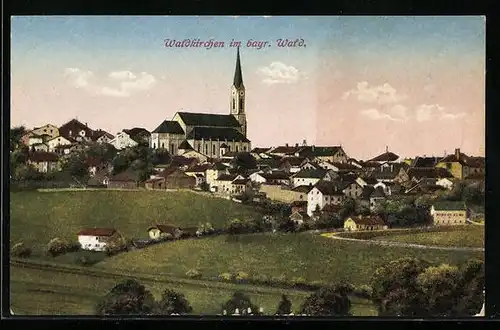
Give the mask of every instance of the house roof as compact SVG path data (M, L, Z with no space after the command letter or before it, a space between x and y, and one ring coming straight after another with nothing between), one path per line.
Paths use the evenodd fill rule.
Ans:
M293 212L290 216L290 218L294 217L298 217L302 219L308 219L309 217L307 213L308 212L302 211L297 211Z
M260 159L256 160L257 166L268 166L272 168L277 168L281 165L281 161L279 159L273 158L267 158L265 159Z
M60 135L66 138L78 135L81 130L85 131L85 135L88 137L92 137L93 135L93 130L91 129L87 126L79 121L75 119L73 119L59 127L59 135Z
M238 128L241 126L234 116L231 115L215 114L199 113L185 112L178 112L179 117L182 119L185 124L189 126L193 126L201 127L223 127Z
M342 205L326 204L321 211L323 212L332 213L338 213L342 209Z
M268 152L271 148L267 147L269 148L260 147L256 147L251 150L251 153L258 153L256 154L264 153Z
M110 181L121 182L135 182L137 181L137 177L135 173L130 169L128 169L126 170L121 172L110 177L109 180Z
M115 229L109 228L86 228L79 231L77 235L80 236L97 236L108 237L113 235L116 231Z
M363 199L369 199L376 188L372 187L374 186L366 185L368 186L363 187L363 189L360 197Z
M368 225L385 225L385 224L381 217L377 216L357 216L353 217L348 218L352 220L357 224Z
M302 169L294 175L292 176L295 178L311 178L320 179L324 178L327 172L326 170L322 169L314 169L310 170L306 169Z
M382 187L378 187L371 193L370 198L379 198L386 197L386 196Z
M434 209L440 211L456 211L460 210L461 211L466 210L466 206L464 202L460 201L440 201L442 202L437 202L433 204Z
M438 157L417 157L413 160L412 165L412 167L421 168L431 168L435 166L438 163L439 159Z
M465 180L475 180L484 181L485 179L485 174L483 173L476 173L478 172L470 174L466 177L465 176Z
M314 184L314 188L318 189L322 194L329 196L334 196L343 195L342 188L339 184L338 182L323 181L319 181L315 186Z
M456 154L451 154L446 156L440 160L438 161L441 162L448 163L457 162L461 164L466 166L478 168L485 167L485 158L483 157L471 157L463 153L462 153L458 150Z
M34 151L36 152L32 152L28 155L28 159L33 162L56 162L59 160L59 156L56 153L39 151Z
M300 157L314 157L329 156L333 156L337 154L338 152L343 151L342 147L340 146L306 146L299 148L301 149L297 151Z
M226 170L229 166L226 165L221 162L215 162L211 167L212 170L217 170L221 171L222 170Z
M314 188L311 186L298 186L292 189L291 190L295 192L304 193L308 193Z
M452 178L453 176L447 169L438 167L433 168L425 167L414 167L409 169L407 173L410 178L410 179L417 178L415 179L428 178L438 179L443 178Z
M290 175L284 172L280 171L273 171L269 173L259 173L260 176L267 180L288 180L290 176Z
M96 141L100 138L104 136L110 139L113 139L114 137L113 135L103 130L99 129L95 131L94 131L92 136L92 140L95 141Z
M186 170L186 172L203 172L203 173L207 170L213 167L213 164L207 163L203 164L198 164L193 166Z
M180 231L180 227L172 225L164 225L158 224L148 228L147 231L149 231L153 229L157 229L164 233L168 233L172 234L174 233L176 229Z
M173 156L171 159L170 165L173 166L177 167L182 166L188 166L196 164L198 161L199 160L195 158L191 158L180 156Z
M387 151L386 152L375 157L369 160L368 162L393 162L398 160L399 158L399 156L394 153Z
M153 129L152 133L164 133L179 134L183 135L185 133L184 132L180 124L176 121L164 120L154 131Z
M305 157L298 157L292 156L294 157L285 157L281 159L281 163L284 164L284 163L288 163L292 166L298 166L302 165L303 162L307 160L307 158Z
M326 162L334 166L340 171L357 171L360 169L356 166L348 163L340 163L336 162L332 163L330 162Z
M289 205L292 207L307 207L308 202L306 201L294 201Z
M193 150L193 149L189 143L188 144L187 140L183 140L179 146L178 149L189 150Z
M222 173L224 174L220 174L217 179L219 181L231 181L235 180L238 175L239 174L228 174Z
M245 179L247 178L243 179L237 179L233 181L232 180L232 184L239 185L246 185L249 181L249 179Z
M223 127L196 127L188 134L187 139L192 139L199 140L203 139L210 140L228 141L245 142L250 142L244 135L237 130L233 128Z
M292 155L294 154L302 148L303 147L295 146L277 146L279 147L272 148L272 149L268 151L268 153L275 154L279 154Z

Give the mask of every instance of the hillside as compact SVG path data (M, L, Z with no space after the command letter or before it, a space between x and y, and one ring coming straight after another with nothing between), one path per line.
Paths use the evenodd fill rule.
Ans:
M264 276L268 278L284 277L288 280L301 277L308 282L319 281L327 283L347 281L355 285L368 284L376 268L392 260L407 256L421 258L436 263L456 264L472 258L484 259L484 254L475 252L456 252L392 247L374 246L356 242L339 241L309 233L299 234L259 234L235 236L225 236L169 242L115 256L95 265L95 267L104 267L108 269L123 269L138 270L151 273L171 274L182 277L190 269L198 269L205 278L217 276L221 273L242 271L248 273L250 277Z
M46 244L54 237L60 237L75 241L77 232L86 227L110 227L116 229L127 238L147 238L147 228L152 224L173 224L181 227L196 226L200 223L210 222L215 228L222 228L229 219L236 217L255 217L259 214L250 207L226 200L213 198L190 192L112 191L100 190L96 191L23 192L10 193L10 223L11 245L21 241L37 250Z

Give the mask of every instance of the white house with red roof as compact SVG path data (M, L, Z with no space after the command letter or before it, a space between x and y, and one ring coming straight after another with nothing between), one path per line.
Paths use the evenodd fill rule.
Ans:
M78 234L78 241L80 244L82 249L86 250L99 251L104 251L109 243L120 236L115 229L107 228L87 228L82 230Z

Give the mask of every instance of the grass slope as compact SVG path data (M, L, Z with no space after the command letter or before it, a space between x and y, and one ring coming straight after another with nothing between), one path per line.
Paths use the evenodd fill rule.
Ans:
M440 246L474 247L484 247L485 244L484 239L484 226L479 226L469 225L458 230L437 232L400 234L374 237L373 240L384 240L406 243Z
M100 298L108 292L121 278L110 278L93 274L68 274L49 269L34 269L11 265L11 308L16 315L93 315L95 307ZM179 283L174 284L160 283L160 281L139 279L139 282L143 284L159 299L162 291L168 287L185 294L193 307L193 314L219 314L221 305L228 299L236 289L242 289L249 295L253 302L262 307L266 313L273 313L281 298L281 293L287 294L292 303L292 307L295 311L309 293L295 290L279 290L256 286L227 284L214 286ZM352 297L352 311L355 316L376 316L376 310L370 301Z
M215 228L222 228L229 219L236 217L255 217L259 214L250 207L222 199L217 199L190 192L111 191L104 191L50 192L16 192L10 194L11 202L10 212L11 244L22 241L29 246L38 246L47 244L50 239L57 236L75 241L77 232L85 227L114 227L127 238L140 238L147 237L147 228L152 224L174 224L182 227L196 226L200 223L210 222Z
M221 273L233 271L242 271L248 273L251 277L264 275L269 278L284 276L288 280L301 277L308 281L320 281L331 283L346 281L355 285L369 284L372 275L377 267L399 258L408 256L422 258L435 263L457 264L472 258L484 258L483 253L471 252L456 252L393 247L375 246L356 242L339 241L308 233L299 234L259 234L235 236L223 236L199 239L169 242L111 257L93 266L111 269L126 269L152 273L182 276L190 269L198 269L204 277L216 276Z

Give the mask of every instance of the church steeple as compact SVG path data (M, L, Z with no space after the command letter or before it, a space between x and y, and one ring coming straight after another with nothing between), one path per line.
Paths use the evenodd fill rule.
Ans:
M230 113L237 119L241 126L241 133L246 136L247 131L247 127L245 111L245 88L243 82L241 65L239 48L238 46L237 53L236 64L234 77L233 81L233 85L231 87Z
M237 55L235 71L234 77L233 84L237 89L244 88L242 74L240 58L239 47L237 49Z

